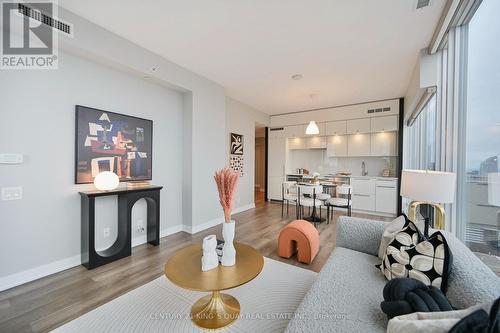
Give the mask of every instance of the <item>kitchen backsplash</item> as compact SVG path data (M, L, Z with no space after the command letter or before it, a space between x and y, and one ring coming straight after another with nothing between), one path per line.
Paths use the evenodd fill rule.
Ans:
M290 150L289 153L287 167L287 173L295 173L298 168L304 168L311 172L317 172L321 174L337 173L346 170L350 172L355 176L361 175L362 169L361 165L364 160L369 177L370 176L380 176L383 169L391 169L391 176L394 176L397 163L397 157L337 157L335 158L327 157L325 150L319 149L306 149L304 150Z

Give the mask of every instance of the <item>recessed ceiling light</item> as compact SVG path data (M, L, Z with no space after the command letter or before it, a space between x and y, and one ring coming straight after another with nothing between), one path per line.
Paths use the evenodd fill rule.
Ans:
M303 75L302 77L302 74L295 74L291 76L291 79L294 80L298 80L302 79Z

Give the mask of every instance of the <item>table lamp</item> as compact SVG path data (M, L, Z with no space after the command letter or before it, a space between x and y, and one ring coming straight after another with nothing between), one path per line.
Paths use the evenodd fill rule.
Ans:
M100 172L94 179L94 185L98 190L107 191L113 190L117 188L119 185L119 178L114 172L108 171L103 171L105 172Z
M408 214L411 221L416 221L417 209L418 205L427 204L435 208L436 215L436 219L434 227L438 229L444 229L445 223L445 212L442 204L447 203L453 203L455 195L456 173L424 170L402 170L401 189L400 195L413 200L409 205Z

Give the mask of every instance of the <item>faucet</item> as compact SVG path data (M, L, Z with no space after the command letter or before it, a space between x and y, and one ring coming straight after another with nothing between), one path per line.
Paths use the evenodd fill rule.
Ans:
M366 170L366 166L364 161L362 161L362 166L361 164L362 170L362 176L366 176L368 173Z

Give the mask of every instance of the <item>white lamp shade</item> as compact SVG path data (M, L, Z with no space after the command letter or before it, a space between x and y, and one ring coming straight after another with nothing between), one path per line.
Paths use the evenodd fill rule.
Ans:
M401 187L401 196L417 201L425 201L435 203L453 203L455 195L456 177L456 173L423 170L402 170Z
M315 135L319 134L319 129L315 121L310 121L310 122L306 129L306 134L309 135Z
M500 206L500 173L489 173L488 176L488 204L495 206Z
M94 183L95 187L99 190L107 191L112 190L117 188L119 184L119 177L113 172L109 171L105 171L98 174L97 175L94 179Z

